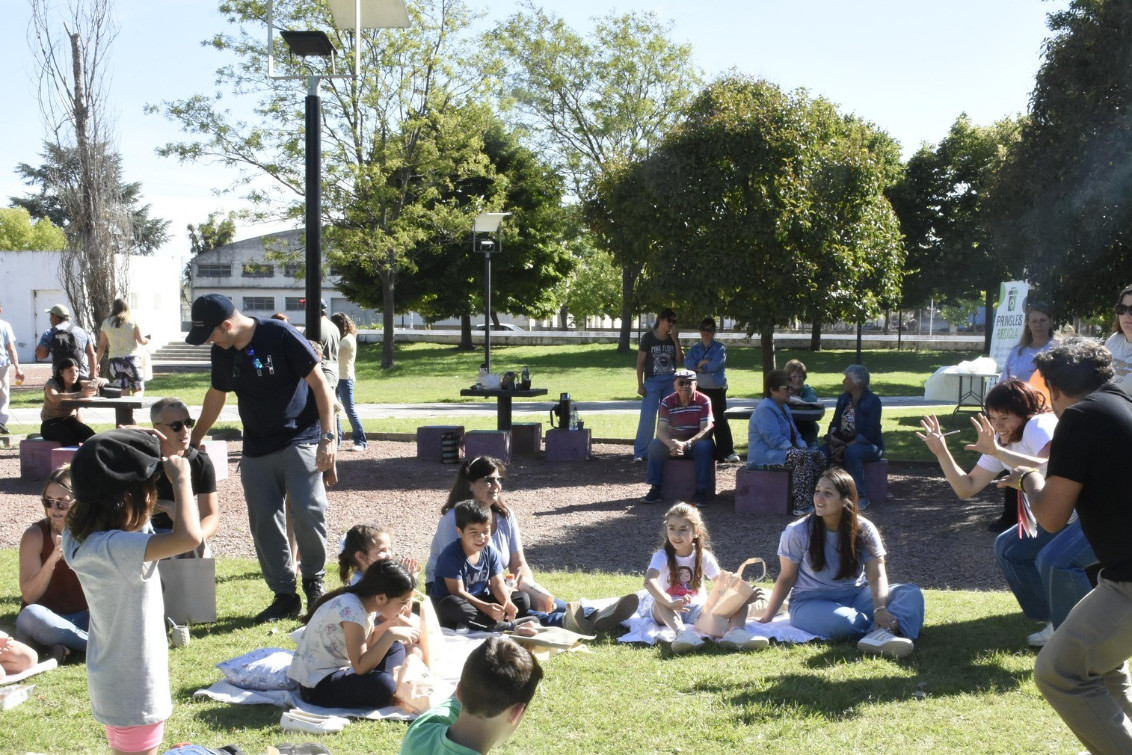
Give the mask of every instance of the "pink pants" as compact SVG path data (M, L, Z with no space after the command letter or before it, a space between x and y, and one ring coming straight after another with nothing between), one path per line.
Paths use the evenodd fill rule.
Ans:
M165 721L160 721L155 723L147 725L117 727L113 726L105 726L108 740L111 747L122 752L146 752L159 746L163 738Z

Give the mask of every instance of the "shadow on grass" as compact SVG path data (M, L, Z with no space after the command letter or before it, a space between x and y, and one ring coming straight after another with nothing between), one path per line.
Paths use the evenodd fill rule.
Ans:
M204 698L208 702L214 702L218 707L205 708L194 711L195 718L203 725L215 730L237 733L245 729L265 729L279 726L281 709L272 705L230 705ZM178 694L191 697L196 689L181 689Z

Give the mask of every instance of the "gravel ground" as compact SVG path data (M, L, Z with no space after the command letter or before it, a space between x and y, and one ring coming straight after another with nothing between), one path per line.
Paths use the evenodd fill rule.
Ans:
M595 444L590 462L549 463L541 459L518 459L510 466L504 485L505 500L519 516L528 560L535 569L601 570L642 575L651 554L659 544L664 505L644 505L637 501L646 490L643 465L632 465L627 446ZM892 582L911 582L926 588L1006 589L993 559L993 536L984 525L1001 512L1001 493L991 487L969 502L958 502L934 464L890 462L890 498L872 505L866 515L880 528L888 550L888 574ZM366 453L343 453L339 458L339 484L329 490L329 530L334 543L353 523L370 522L393 527L396 551L425 559L440 510L454 479L457 467L416 460L414 443L372 440ZM733 511L734 475L739 465L726 465L717 470L717 499L704 513L717 557L725 568L733 568L752 555L764 558L776 574L778 539L790 516L742 516ZM43 483L19 479L18 447L0 449L0 493L5 505L0 524L0 547L15 548L24 529L42 514L38 499ZM229 440L229 478L219 482L222 523L212 546L218 556L254 557L238 471L242 443Z

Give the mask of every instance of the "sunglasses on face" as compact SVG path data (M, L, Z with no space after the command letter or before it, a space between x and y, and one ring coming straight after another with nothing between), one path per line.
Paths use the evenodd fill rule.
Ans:
M54 509L58 511L67 511L73 503L73 499L69 498L55 499L47 497L43 497L41 500L45 508L50 509Z
M694 384L695 380L677 380L675 384L678 387L684 387L689 386Z
M169 428L174 432L179 432L184 428L192 429L196 423L191 417L184 420L180 420L170 423L156 423L161 424Z
M1132 305L1118 304L1114 306L1114 312L1117 316L1121 316L1132 312Z

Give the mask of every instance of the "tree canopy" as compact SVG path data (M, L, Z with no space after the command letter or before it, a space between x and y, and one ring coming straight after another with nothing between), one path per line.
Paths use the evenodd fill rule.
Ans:
M27 210L21 207L0 209L0 250L60 250L65 248L67 241L64 232L47 219L33 220Z

